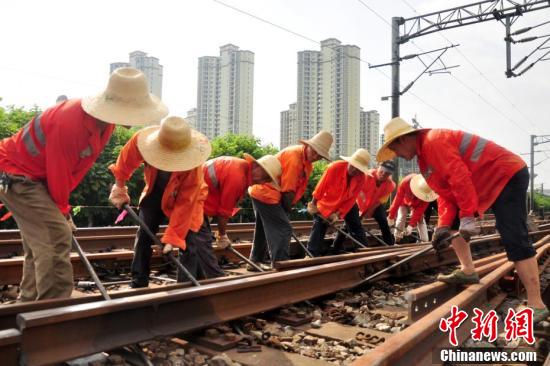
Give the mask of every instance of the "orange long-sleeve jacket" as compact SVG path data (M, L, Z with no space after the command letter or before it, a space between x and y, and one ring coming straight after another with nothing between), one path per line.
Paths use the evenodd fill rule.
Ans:
M397 193L389 211L389 218L394 219L396 218L398 210L400 206L406 206L412 209L411 217L409 223L410 226L415 227L422 218L425 211L428 207L429 203L419 199L413 193L410 187L410 180L417 174L409 174L403 179L398 188Z
M232 157L227 157L223 156L207 161L203 166L204 179L208 186L208 196L204 205L204 211L209 217L217 216L232 217L236 211L236 207L245 194L252 181L251 171L252 171L250 163L243 159Z
M365 176L365 181L358 195L357 201L361 216L370 209L386 202L396 186L391 177L377 185L377 169L370 169Z
M169 219L168 226L161 240L164 243L169 243L183 249L187 248L185 238L193 223L196 228L198 220L202 225L202 209L197 209L196 205L201 204L201 188L204 194L202 167L199 166L190 170L181 172L172 172L162 197L161 207L163 212ZM116 164L109 165L109 169L118 180L127 181L144 160L137 146L138 131L125 145L118 156ZM159 170L145 163L144 175L145 179L145 186L139 201L152 192L158 171Z
M309 178L313 169L312 163L307 160L305 154L305 145L294 145L281 150L276 156L281 164L282 171L280 181L281 191L276 190L271 184L267 183L254 185L249 188L249 194L255 199L267 204L278 204L281 200L281 193L290 192L294 192L294 198L292 202L293 205L299 201L305 192Z
M517 155L491 141L475 135L461 131L442 129L420 130L417 135L417 147L418 165L429 186L439 195L438 202L439 226L450 226L458 213L460 218L474 216L476 212L481 216L492 205L513 175L526 166L525 162Z
M347 174L348 162L344 161L337 161L328 165L317 185L313 193L313 197L317 200L317 207L322 215L326 217L335 212L339 213L340 217L344 217L354 205L360 190L364 183L366 175L361 172L351 178L349 182Z
M42 113L34 117L26 126L22 128L14 135L0 141L0 170L14 175L21 175L37 181L43 181L47 188L49 195L62 213L67 214L70 210L69 200L70 192L74 190L89 170L109 140L115 128L114 124L107 124L104 130L100 130L95 118L85 113L81 106L81 99L71 99L47 109Z

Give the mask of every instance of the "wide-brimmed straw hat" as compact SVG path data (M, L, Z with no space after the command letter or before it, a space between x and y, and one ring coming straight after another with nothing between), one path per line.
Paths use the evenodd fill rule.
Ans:
M243 158L249 162L255 162L260 165L263 169L269 176L272 180L271 185L278 190L280 190L280 186L279 182L282 172L282 168L279 160L275 156L271 155L266 155L256 160L251 154L244 153Z
M360 148L354 153L351 157L341 156L341 158L349 163L353 166L358 169L364 173L367 173L369 169L370 155L366 149Z
M129 126L155 124L158 124L162 118L168 114L168 108L155 96L149 93L149 86L145 76L142 72L134 68L128 67L115 69L109 79L107 87L103 92L96 96L82 99L81 105L85 112L94 117L102 121L110 123Z
M174 116L169 116L162 121L161 125L151 126L139 131L137 143L138 148L144 160L150 165L158 169L169 172L190 170L204 163L207 159L211 152L211 146L206 136L191 128L183 118Z
M331 146L333 142L333 137L329 132L322 130L310 139L308 140L300 140L299 142L307 145L311 147L320 155L324 158L329 161L331 160L329 153Z
M401 136L414 132L420 131L422 129L416 129L412 126L399 117L395 117L387 123L384 127L384 143L377 153L376 158L378 162L382 162L388 160L390 160L396 157L396 153L388 147L393 141Z
M410 186L411 190L416 197L421 200L427 202L431 202L437 199L438 195L431 189L424 178L421 174L416 174L410 181Z

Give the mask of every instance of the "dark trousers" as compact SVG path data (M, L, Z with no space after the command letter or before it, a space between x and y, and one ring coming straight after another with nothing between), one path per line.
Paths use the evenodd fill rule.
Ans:
M152 250L151 246L154 242L140 226L137 233L134 248L134 256L131 267L132 277L132 287L147 287L149 282L150 265L152 254ZM162 194L159 198L154 192L143 199L140 204L139 216L148 227L155 235L158 231L160 225L167 219L161 208L161 204Z
M314 216L313 225L310 237L308 243L308 248L314 256L322 256L328 254L329 248L324 243L324 239L328 225L322 218L317 215ZM346 229L352 236L354 238L364 245L367 245L367 238L360 219L358 206L355 204L346 215L344 218ZM338 232L336 238L333 243L333 247L337 251L342 249L342 244L346 237L342 234Z
M252 202L256 221L254 233L253 244L250 257L250 261L259 262L266 260L266 251L268 250L272 262L287 260L289 259L289 246L292 229L288 215L280 204L267 204L252 198Z
M491 207L495 217L495 225L501 237L501 242L505 248L508 260L515 262L527 259L537 255L529 235L527 224L527 210L526 205L527 191L529 184L529 172L526 166L515 174L507 183ZM450 229L458 230L460 225L460 220L457 214Z
M214 239L208 219L205 215L203 223L198 232L189 231L186 237L186 242L187 246L186 251L179 249L179 259L183 266L197 279L212 278L224 276L225 274L219 265L213 250L212 243ZM185 274L178 270L177 277L177 282L182 282L189 281Z
M389 245L394 245L395 241L390 229L387 219L386 211L382 205L380 205L374 210L373 217L378 224L381 231L384 242Z
M501 242L504 246L509 260L513 262L524 260L533 257L536 253L528 233L526 199L529 182L529 172L527 166L516 173L509 181L491 207L495 216L496 228L501 236Z

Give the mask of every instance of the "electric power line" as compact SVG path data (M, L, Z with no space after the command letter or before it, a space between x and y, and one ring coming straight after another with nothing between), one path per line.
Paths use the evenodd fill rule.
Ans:
M274 27L296 36L314 43L320 46L321 42L317 41L310 37L306 36L287 27L282 26L266 19L234 6L219 0L213 0L213 1L230 9ZM443 112L436 107L430 104L415 94L410 93L422 103L435 111L444 117L451 122L460 127L470 131L467 127L456 121L454 119ZM377 71L391 81L391 77L381 70L377 68ZM368 65L372 65L367 61L358 57L360 62L362 62ZM379 17L381 16L377 14Z

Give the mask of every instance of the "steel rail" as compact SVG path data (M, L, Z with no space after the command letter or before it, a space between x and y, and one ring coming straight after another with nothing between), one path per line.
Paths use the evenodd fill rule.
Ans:
M343 288L347 288L360 281L363 267L374 258L362 258L342 262L281 272L264 274L260 276L228 281L222 285L216 284L112 300L108 303L98 302L20 314L17 318L18 327L22 334L20 361L29 366L49 364L161 336L194 330L227 321L335 292Z
M486 311L490 308L494 309L503 300L505 296L496 296L492 298L490 288L513 270L514 266L512 262L507 261L481 279L479 284L470 285L458 294L436 308L432 310L430 314L423 317L399 333L399 337L392 337L380 346L372 350L366 355L361 357L352 363L353 366L371 366L418 365L431 364L432 358L432 350L439 347L449 347L448 334L438 330L440 320L448 316L453 305L471 314L473 307L479 307ZM473 324L465 321L457 331L460 344L470 335L470 331ZM549 240L550 236L546 236L539 242L543 244L537 251L537 259L541 258L550 248ZM544 268L540 266L539 271Z
M160 336L189 331L301 301L332 293L359 283L365 275L365 267L374 260L376 256L286 271L263 274L242 279L238 278L219 283L212 283L196 288L181 288L116 299L107 304L97 302L24 313L17 315L17 327L21 334L21 361L30 365L48 364ZM389 255L377 255L385 261ZM179 318L173 314L186 314Z
M111 227L80 227L75 234L77 239L85 251L89 252L94 251L101 251L113 249L127 249L133 247L137 226L115 226ZM19 230L8 229L10 230L0 230L0 257L5 257L9 255L22 255L21 239ZM229 223L227 231L229 237L233 242L238 241L245 241L252 240L255 223ZM292 227L299 234L308 236L312 226L312 221L291 221ZM378 224L372 219L365 219L362 224L368 229L378 229ZM158 235L160 238L166 229L166 226L160 226ZM217 230L217 224L212 224L212 231ZM436 220L432 219L430 224L435 224ZM343 220L337 223L343 223Z

